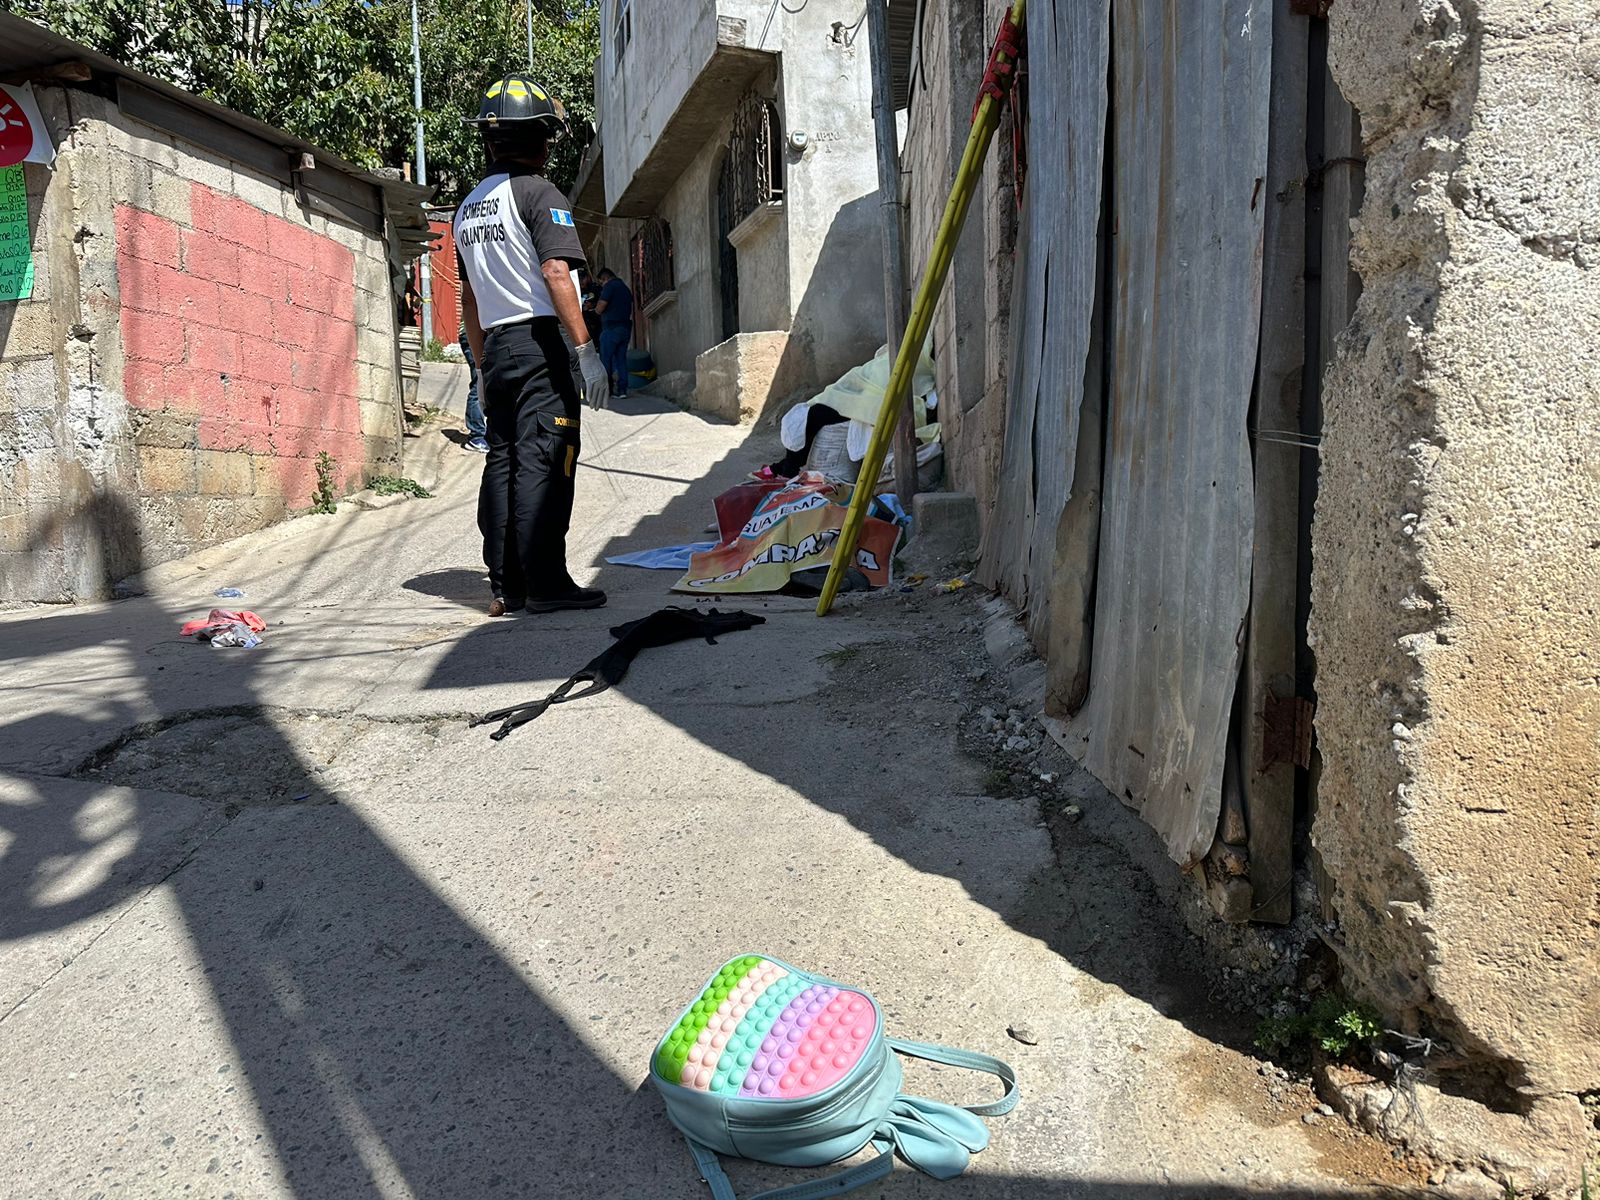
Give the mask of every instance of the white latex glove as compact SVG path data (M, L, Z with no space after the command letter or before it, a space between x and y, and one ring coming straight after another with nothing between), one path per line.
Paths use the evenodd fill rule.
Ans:
M596 411L608 409L610 401L610 386L609 375L592 340L577 348L578 365L582 378L585 401Z

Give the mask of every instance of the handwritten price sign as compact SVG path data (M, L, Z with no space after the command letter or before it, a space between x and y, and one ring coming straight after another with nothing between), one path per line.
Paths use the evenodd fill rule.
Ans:
M32 295L34 276L28 203L23 170L20 166L0 167L0 303L26 299Z

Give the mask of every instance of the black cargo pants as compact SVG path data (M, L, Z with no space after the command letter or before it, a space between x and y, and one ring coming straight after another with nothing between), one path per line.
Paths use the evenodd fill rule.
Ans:
M565 544L574 498L574 475L580 448L579 427L580 402L570 351L555 317L547 317L487 330L482 368L482 406L487 424L488 451L480 490L478 518L493 594L514 603L557 596L576 587L565 563Z

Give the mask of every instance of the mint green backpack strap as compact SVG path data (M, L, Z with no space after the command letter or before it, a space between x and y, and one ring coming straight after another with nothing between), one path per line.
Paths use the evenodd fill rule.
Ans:
M887 1177L893 1169L893 1150L889 1142L875 1139L871 1144L879 1153L872 1159L828 1177L761 1193L750 1200L821 1200L840 1195ZM715 1152L691 1139L686 1139L702 1179L709 1185L714 1200L738 1200L731 1184L722 1168Z
M1004 1061L978 1053L939 1045L891 1039L886 1039L892 1049L903 1055L939 1064L974 1070L993 1075L1002 1081L1004 1093L1000 1099L989 1103L964 1106L966 1110L978 1116L989 1117L1001 1116L1011 1111L1020 1099L1015 1071Z

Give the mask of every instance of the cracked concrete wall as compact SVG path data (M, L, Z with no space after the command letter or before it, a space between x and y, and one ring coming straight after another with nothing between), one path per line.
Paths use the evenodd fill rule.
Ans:
M399 462L400 421L387 245L382 234L303 211L291 192L276 180L128 117L112 101L85 91L44 88L37 91L59 153L53 168L26 168L37 278L33 298L0 309L0 600L67 601L108 595L114 583L144 567L270 524L311 503L318 450L334 455L337 486L346 491Z
M98 345L116 340L114 253L89 212L105 191L103 176L108 155L103 129L76 123L79 97L57 89L37 89L40 108L59 153L53 168L29 163L25 167L36 282L29 300L0 304L0 599L61 601L107 593L112 583L141 565L137 521L129 500L134 490L134 458L127 411L101 369Z
M1589 0L1341 0L1332 7L1329 45L1335 79L1360 112L1368 156L1365 204L1355 225L1352 258L1365 290L1327 378L1320 492L1315 515L1312 641L1318 664L1317 728L1323 763L1314 839L1332 876L1347 978L1405 1028L1448 1043L1421 1064L1431 1072L1415 1137L1444 1158L1482 1159L1525 1191L1572 1185L1589 1135L1577 1095L1600 1087L1600 837L1598 833L1600 680L1595 648L1600 524L1600 146L1587 133L1600 106L1600 8Z

